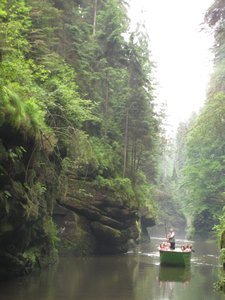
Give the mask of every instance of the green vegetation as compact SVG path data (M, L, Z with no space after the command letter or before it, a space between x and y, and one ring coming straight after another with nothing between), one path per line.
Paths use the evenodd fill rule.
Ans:
M189 237L205 238L211 236L218 236L219 244L221 251L221 264L225 266L224 254L225 244L225 216L224 212L225 188L225 169L224 165L225 159L225 92L224 77L225 73L224 69L225 29L225 19L224 8L225 2L222 0L215 0L206 13L205 18L205 23L211 29L214 34L214 64L206 100L202 109L198 115L193 115L187 123L182 123L178 129L176 141L176 148L175 155L171 157L174 159L174 169L170 171L169 184L171 188L174 202L178 204L187 221L188 229L187 233ZM222 290L224 290L224 270L221 273L221 281L216 285Z
M176 143L174 149L167 150L167 166L166 170L168 175L161 179L162 183L169 186L171 191L173 201L180 209L187 221L189 238L195 236L199 238L204 238L214 234L214 228L220 228L219 233L220 237L224 223L223 213L225 186L224 176L225 172L224 164L225 152L224 142L225 138L225 121L224 117L225 113L225 88L223 83L224 71L223 67L224 61L224 27L225 17L223 11L224 1L218 0L210 7L205 16L205 23L213 30L215 39L214 50L215 57L214 62L214 69L208 90L207 98L202 109L198 115L193 115L188 122L180 124L177 132Z
M30 271L33 267L45 265L55 260L59 242L55 226L52 221L56 199L62 204L68 197L68 189L71 194L79 193L83 202L92 197L95 190L110 192L116 197L115 203L122 203L137 212L139 207L147 205L151 208L154 219L153 189L157 172L157 152L159 141L158 137L160 118L154 111L153 87L151 75L153 66L149 59L148 38L144 33L138 31L129 33L129 21L126 14L126 5L121 0L98 0L93 7L93 1L70 1L5 0L0 3L0 145L0 206L1 210L0 233L0 249L1 257L8 261L1 273L2 277L10 273L10 265L16 265L14 273L19 274Z
M214 49L215 56L214 65L214 72L212 76L208 92L208 96L204 108L195 125L190 138L190 151L193 151L195 156L199 155L192 146L193 143L191 139L196 139L201 134L203 138L199 139L202 158L201 157L200 173L199 178L202 178L202 181L200 193L201 201L205 207L205 211L209 213L209 217L216 225L218 222L218 216L221 216L222 209L224 205L224 157L225 153L224 142L224 114L225 90L221 79L222 73L217 71L222 68L223 60L221 53L224 46L224 40L222 32L224 31L223 26L225 20L222 13L220 16L215 13L218 9L221 10L222 1L215 1L215 2L208 11L206 15L206 21L210 27L214 29L215 44Z
M138 241L140 230L139 215L141 208L147 219L142 224L154 224L158 207L160 221L164 220L176 227L185 226L184 218L188 224L188 236L206 237L216 231L220 240L221 258L224 265L225 233L224 201L225 197L225 96L224 73L225 26L224 1L215 0L205 16L205 22L213 30L215 38L214 52L215 56L214 67L205 104L198 116L193 115L189 122L181 124L177 132L176 149L163 136L161 128L162 116L155 112L153 92L154 88L148 36L138 29L130 33L126 1L118 0L45 0L2 0L0 4L0 189L0 277L27 274L37 267L43 267L56 261L58 252L79 255L98 253L120 253L128 250L128 245Z

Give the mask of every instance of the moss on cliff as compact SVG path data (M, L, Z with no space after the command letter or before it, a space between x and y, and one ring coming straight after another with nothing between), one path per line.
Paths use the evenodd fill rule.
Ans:
M17 129L8 124L4 123L0 128L0 209L1 213L0 226L0 263L1 269L0 276L5 277L25 274L32 271L35 267L45 266L56 260L56 248L55 239L57 233L51 220L52 209L53 205L53 189L51 189L49 183L53 184L52 175L55 171L46 154L43 150L41 143L31 135L24 135L23 129Z

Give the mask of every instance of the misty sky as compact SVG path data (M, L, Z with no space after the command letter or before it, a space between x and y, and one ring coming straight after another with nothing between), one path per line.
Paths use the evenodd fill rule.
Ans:
M210 51L212 44L212 37L209 33L201 30L205 12L213 1L211 0L190 0L186 1L182 0L130 0L130 8L129 15L133 23L141 20L146 24L146 28L150 38L150 48L152 52L152 59L156 62L157 70L156 79L158 83L157 94L157 102L161 102L166 103L167 107L168 121L169 125L168 132L174 132L179 122L187 120L193 111L197 111L203 104L212 64L212 55Z

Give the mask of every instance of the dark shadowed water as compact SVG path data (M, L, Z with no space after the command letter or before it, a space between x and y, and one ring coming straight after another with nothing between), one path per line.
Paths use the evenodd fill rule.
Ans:
M217 281L218 267L218 251L215 242L198 242L193 243L195 250L192 259L191 268L187 269L183 268L162 268L159 264L159 257L157 249L158 245L162 240L158 238L152 238L150 243L143 244L137 248L135 252L131 252L125 255L81 258L61 258L58 264L50 269L42 271L28 277L22 278L8 282L0 283L0 299L3 300L115 300L148 300L153 299L202 300L225 299L225 295L214 291L213 288L213 283Z

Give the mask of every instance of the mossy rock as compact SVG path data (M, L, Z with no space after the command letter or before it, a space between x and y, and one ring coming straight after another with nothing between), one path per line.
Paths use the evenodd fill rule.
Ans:
M55 209L54 214L54 220L58 228L60 240L58 247L59 255L73 255L77 256L90 255L95 252L96 245L96 241L90 229L88 221L83 217L65 208L58 205Z
M106 244L114 244L118 245L124 242L124 238L121 231L117 229L111 227L98 222L92 222L91 225L91 227L97 240L100 241L101 244L105 243Z

